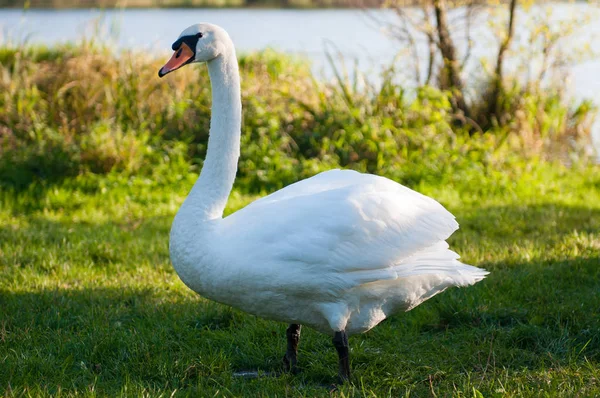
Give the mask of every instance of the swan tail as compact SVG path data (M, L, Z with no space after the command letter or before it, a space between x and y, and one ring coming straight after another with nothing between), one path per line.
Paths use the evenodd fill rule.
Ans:
M395 269L398 278L415 277L430 275L444 275L452 280L454 286L467 286L478 282L485 278L490 272L458 261L460 256L449 248L446 241L441 241L436 244L412 255L393 268Z
M476 283L484 279L490 272L458 261L459 255L448 248L447 242L442 241L409 257L395 267L397 278L404 281L403 285L410 285L404 303L408 304L405 309L407 311L450 287L465 287Z
M458 261L459 255L448 248L448 244L443 240L434 245L420 251L404 259L396 265L375 271L363 271L354 273L355 281L359 283L366 297L372 297L386 302L382 309L388 315L402 310L407 311L450 287L465 287L476 283L484 279L490 273L485 270Z
M390 282L396 280L410 278L423 278L427 279L433 276L442 278L454 286L467 286L478 282L485 278L490 272L458 261L459 255L450 249L446 241L440 241L434 245L415 253L392 266L375 270L360 270L351 272L352 280L355 285L359 285L382 282Z

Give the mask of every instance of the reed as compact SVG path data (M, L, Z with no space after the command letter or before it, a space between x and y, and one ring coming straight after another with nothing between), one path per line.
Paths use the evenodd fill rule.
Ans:
M455 181L478 170L483 178L492 170L504 170L510 175L525 169L530 162L585 161L588 157L591 125L595 109L590 103L570 104L556 91L516 86L504 94L501 102L515 118L475 134L452 123L449 94L426 85L409 91L394 82L394 69L384 71L379 83L375 84L356 74L351 78L338 71L331 82L318 81L311 73L308 62L269 51L240 56L243 87L244 126L238 184L241 189L251 192L276 189L327 168L343 167L382 174L411 185L427 179ZM210 111L210 86L207 74L199 71L203 66L188 67L161 80L155 75L163 60L137 53L125 52L116 55L106 47L89 44L51 48L33 47L0 49L0 185L23 188L35 181L50 182L87 173L103 174L110 173L154 175L158 165L172 162L198 166L205 154Z

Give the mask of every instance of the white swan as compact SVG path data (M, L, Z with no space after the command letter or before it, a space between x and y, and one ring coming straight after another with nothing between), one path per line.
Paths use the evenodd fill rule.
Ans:
M240 82L235 49L227 33L220 27L210 24L198 24L185 29L172 47L175 53L159 73L159 77L192 62L207 62L212 88L212 113L207 155L199 178L174 219L170 237L170 253L173 265L183 282L202 296L258 316L288 323L288 348L283 361L295 371L300 325L306 325L331 336L339 355L339 375L342 380L349 379L348 335L365 332L396 312L407 311L451 286L466 286L482 280L488 272L458 261L458 255L449 249L445 240L458 228L455 218L436 201L385 178L346 170L332 170L294 184L256 201L226 218L222 215L235 178L240 150L241 113Z

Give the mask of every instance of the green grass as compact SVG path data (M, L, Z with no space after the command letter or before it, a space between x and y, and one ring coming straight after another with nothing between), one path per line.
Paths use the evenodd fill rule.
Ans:
M300 346L300 375L282 374L252 379L233 377L240 370L280 371L280 360L285 348L285 325L260 319L200 298L181 283L169 263L168 233L172 217L196 177L185 172L166 183L143 177L81 175L52 185L33 185L22 191L3 190L0 198L0 391L6 396L74 395L95 396L327 396L337 371L336 356L329 337L304 329ZM470 288L448 290L409 312L392 317L368 333L350 338L353 384L342 385L333 396L600 396L600 167L593 166L569 169L559 165L539 164L498 189L493 179L460 185L422 184L415 188L438 199L456 215L462 227L450 240L465 262L491 270L489 278ZM234 192L227 211L233 211L254 198Z

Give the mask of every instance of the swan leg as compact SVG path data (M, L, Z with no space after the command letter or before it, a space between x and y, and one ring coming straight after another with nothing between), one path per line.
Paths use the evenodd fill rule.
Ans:
M348 381L350 377L349 346L347 333L343 330L339 332L335 332L335 334L332 341L337 351L339 359L339 371L338 376L341 383Z
M287 350L283 358L284 366L287 371L291 371L294 374L298 372L297 364L297 360L298 346L300 337L301 325L297 324L290 324L286 331L287 339Z

